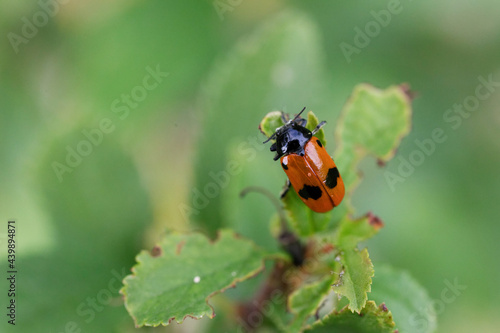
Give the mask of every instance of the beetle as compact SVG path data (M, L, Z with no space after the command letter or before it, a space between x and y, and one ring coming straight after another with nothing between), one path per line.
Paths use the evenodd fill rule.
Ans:
M287 121L287 117L282 113L284 125L278 128L264 143L275 140L269 149L276 153L274 160L280 159L281 165L288 178L286 189L280 196L284 197L288 191L290 184L297 193L299 197L311 210L321 213L328 212L341 203L345 193L344 183L334 162L319 139L314 136L326 122L322 121L312 132L305 127L307 120L299 117L306 110L305 106L293 119Z

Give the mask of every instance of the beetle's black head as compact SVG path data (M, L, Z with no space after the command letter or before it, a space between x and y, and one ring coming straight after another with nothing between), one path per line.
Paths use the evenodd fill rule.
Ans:
M276 130L276 132L269 139L275 138L276 142L270 147L270 151L277 151L274 160L276 160L283 156L293 153L303 156L304 154L304 148L307 143L312 138L312 132L304 127L306 120L299 117L305 108L296 117L289 121L284 125Z
M312 135L311 131L300 125L294 122L291 123L279 128L276 133L276 142L271 147L271 151L276 151L277 154L274 159L276 160L282 156L284 156L293 153L303 156L304 154L304 148L307 142L311 139Z

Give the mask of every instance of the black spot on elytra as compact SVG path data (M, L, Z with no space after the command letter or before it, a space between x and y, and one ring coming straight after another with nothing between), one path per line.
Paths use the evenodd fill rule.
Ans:
M283 163L282 162L282 166L284 170L288 170L288 168L287 164Z
M337 181L338 177L340 177L337 167L333 167L335 168L330 168L327 174L326 180L325 181L325 185L330 188L332 189L336 187L337 185Z
M316 140L316 141L318 145L318 146L322 148L323 146L319 139Z
M314 200L315 200L319 199L322 195L322 191L320 187L316 186L304 185L304 187L300 190L298 192L299 195L306 200L310 198Z

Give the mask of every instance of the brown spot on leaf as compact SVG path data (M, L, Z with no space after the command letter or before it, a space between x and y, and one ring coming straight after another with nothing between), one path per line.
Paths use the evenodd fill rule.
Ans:
M369 224L375 228L375 229L379 229L383 227L384 225L384 224L381 219L377 216L370 212L365 216L369 219L368 220Z
M385 303L382 303L379 307L382 311L387 312L388 312L388 308L386 307Z
M335 246L331 244L327 244L325 245L320 249L320 253L324 254L328 254L329 253L335 249Z
M408 98L411 101L417 97L418 95L419 94L415 91L412 91L409 84L408 83L404 83L400 85L400 88L402 91Z
M176 254L179 255L180 255L182 249L185 243L185 241L182 241L178 243L176 249Z
M258 128L260 132L267 136L266 134L262 129L261 124L259 124Z
M153 257L157 257L161 255L162 254L162 250L160 246L156 245L156 247L155 245L151 251L151 256Z

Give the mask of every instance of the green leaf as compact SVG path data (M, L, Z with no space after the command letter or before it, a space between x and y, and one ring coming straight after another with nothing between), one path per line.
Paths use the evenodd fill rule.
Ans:
M352 220L346 216L339 224L335 238L334 244L340 249L346 250L355 248L359 242L366 240L376 235L383 225L382 221L377 217L370 213L365 216L356 220Z
M201 101L204 115L203 124L194 164L196 166L194 183L199 191L203 193L206 185L215 182L210 175L225 170L228 162L227 146L231 144L243 144L241 152L248 160L242 168L250 168L256 179L265 172L272 175L272 182L248 184L250 186L261 186L265 184L278 194L286 178L278 162L272 161L273 153L269 152L269 145L261 144L266 138L256 130L262 118L269 110L282 110L288 113L298 113L305 106L313 110L324 110L329 104L330 95L325 93L324 69L321 54L321 45L317 29L314 23L308 16L296 11L282 11L249 35L239 40L231 51L215 65L205 85ZM221 209L223 198L215 195L200 209L192 215L201 226L213 232L222 226L227 226L228 222ZM265 156L267 162L257 165L252 163L257 155ZM190 202L194 202L200 196L193 191ZM280 120L269 128L274 132ZM259 206L251 206L255 211Z
M378 306L372 301L368 301L359 314L353 313L346 307L339 311L335 311L325 317L308 328L305 332L318 333L326 332L359 333L391 333L395 332L395 324L393 320L391 312L384 305Z
M231 231L223 230L217 240L212 244L208 238L200 234L185 235L179 234L169 234L158 247L159 255L155 256L143 251L137 257L138 264L133 269L134 274L126 277L121 291L125 296L125 305L130 314L134 319L137 326L150 326L167 325L174 320L179 324L188 316L198 319L204 316L213 318L215 314L213 309L208 302L209 298L240 282L253 277L264 268L264 252L255 247L252 242L238 237Z
M411 126L411 99L408 94L408 86L394 86L381 90L366 84L356 86L352 95L344 107L336 131L336 142L339 146L333 155L338 166L346 188L346 196L345 200L349 200L360 179L357 169L360 161L367 155L372 155L377 158L380 163L384 163L392 158L403 137L409 133Z
M289 331L299 331L307 318L317 312L321 305L324 299L332 289L331 287L334 281L335 277L331 275L315 282L308 284L297 289L289 296L288 302L290 311L295 314L294 320L289 327Z
M269 138L269 137L275 133L278 128L284 125L281 115L282 115L282 111L272 111L268 113L267 113L265 117L260 121L259 127L260 131Z
M392 311L396 322L401 332L410 333L431 333L435 331L437 326L437 321L432 301L423 287L408 273L404 271L398 270L386 265L377 265L375 277L373 279L372 291L369 297L379 303L384 302Z
M360 251L355 249L346 250L341 253L341 263L343 267L339 277L339 281L333 286L333 290L339 294L346 297L349 301L348 307L352 311L360 312L365 305L367 300L367 292L371 291L372 278L374 274L373 265L369 257L367 249L366 248Z
M309 111L307 115L307 123L306 128L312 131L313 131L320 122L313 112ZM323 127L314 135L322 142L322 143L326 148L326 140Z

